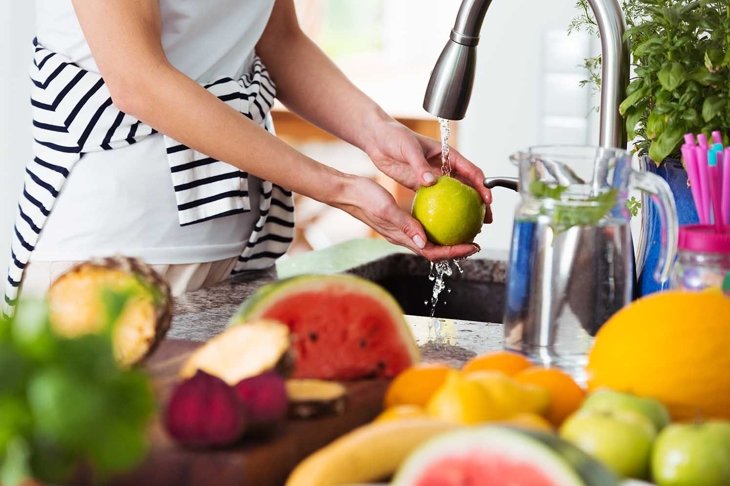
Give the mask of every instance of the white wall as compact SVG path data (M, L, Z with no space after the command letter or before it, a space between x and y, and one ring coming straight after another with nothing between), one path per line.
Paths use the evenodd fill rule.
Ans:
M483 169L488 176L517 176L516 168L509 162L509 154L536 144L563 142L541 127L541 115L545 109L544 68L546 47L543 39L553 31L566 31L570 20L576 13L573 0L494 0L486 16L478 49L477 70L473 95L466 117L459 125L459 150ZM505 189L497 188L494 192L494 223L484 229L477 239L482 248L507 249L510 242L514 209L518 199L517 195ZM584 105L589 93L584 92L584 98L574 100L578 106ZM585 142L597 143L590 128ZM586 118L591 110L585 110Z
M22 176L25 163L31 155L31 142L30 123L28 67L32 53L32 40L34 28L34 2L29 0L10 0L0 5L0 71L0 275L4 277L9 253L10 239L17 198L22 186ZM5 280L3 279L0 290L4 288Z
M458 149L483 168L488 175L515 175L516 171L508 159L509 154L526 146L553 141L540 125L544 91L543 74L544 37L547 31L565 30L575 11L573 0L494 0L482 29L474 92L466 119L459 123ZM3 61L0 66L0 274L4 275L17 196L20 189L24 164L31 153L27 69L32 49L30 43L33 33L34 1L5 1L0 8L0 51ZM399 61L408 58L409 51L420 54L433 52L433 63L446 39L460 0L439 1L429 0L423 4L429 9L412 9L414 1L388 0L398 3L398 9L406 10L399 18L408 17L409 21L400 23L402 29L385 29L391 33L401 30L404 37L399 41L390 37L386 38L387 43L400 43L402 49L392 50ZM477 240L484 248L508 249L516 196L503 189L496 189L494 202L495 223L484 230ZM437 10L438 26L424 21L424 17L434 18L433 11ZM414 86L420 101L427 79L423 79L421 86ZM385 23L393 22L393 18L386 18Z

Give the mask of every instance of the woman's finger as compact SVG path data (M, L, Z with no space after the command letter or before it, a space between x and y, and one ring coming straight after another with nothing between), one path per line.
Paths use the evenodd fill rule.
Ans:
M473 243L468 243L451 246L440 246L429 243L422 251L422 255L431 261L438 261L458 259L467 257L477 253L480 249L478 245Z

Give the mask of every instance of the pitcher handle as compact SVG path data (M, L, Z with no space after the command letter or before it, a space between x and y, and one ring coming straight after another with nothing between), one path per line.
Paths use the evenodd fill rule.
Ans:
M677 254L678 236L678 227L677 212L673 194L667 182L653 173L632 171L632 180L635 187L650 194L659 211L659 215L662 228L660 252L653 278L662 283L668 281Z

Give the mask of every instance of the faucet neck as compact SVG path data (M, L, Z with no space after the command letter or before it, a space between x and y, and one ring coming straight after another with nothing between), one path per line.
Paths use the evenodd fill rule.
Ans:
M492 0L463 0L458 12L454 27L451 32L450 39L459 44L466 46L477 46L484 18Z
M484 18L492 0L463 0L448 42L435 66L431 76L424 101L424 109L438 117L454 120L463 119L469 102L475 69L476 49ZM599 144L604 147L626 148L626 133L618 107L624 98L629 75L629 56L627 43L624 39L625 19L618 0L588 0L597 22L602 50L602 69Z

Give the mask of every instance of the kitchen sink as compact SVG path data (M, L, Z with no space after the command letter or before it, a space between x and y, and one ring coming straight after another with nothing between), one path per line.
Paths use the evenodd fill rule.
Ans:
M435 317L472 321L490 322L497 323L502 322L505 296L505 262L494 260L476 258L462 261L459 265L463 271L454 270L453 274L445 279L446 288L440 295L435 311ZM430 301L434 286L434 282L428 278L431 267L429 262L419 256L407 254L394 254L352 269L348 272L368 279L382 286L390 292L402 307L405 314L423 316L430 316Z

